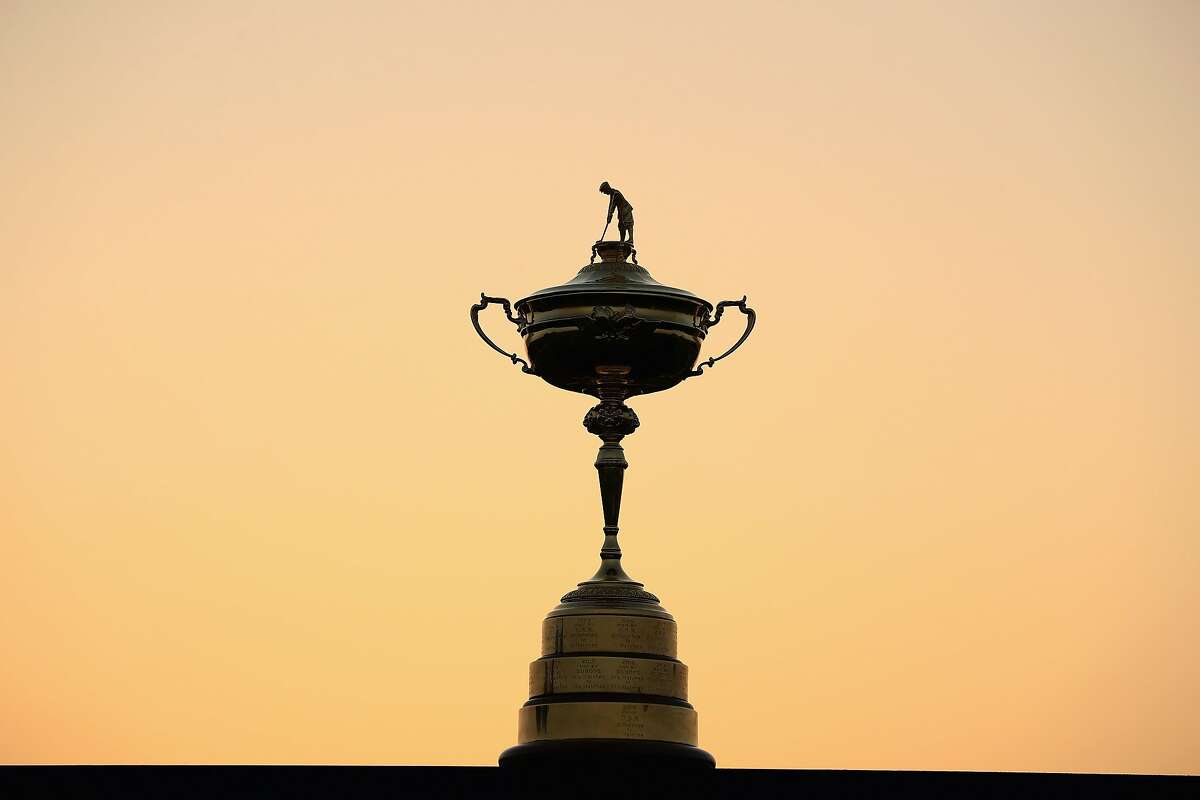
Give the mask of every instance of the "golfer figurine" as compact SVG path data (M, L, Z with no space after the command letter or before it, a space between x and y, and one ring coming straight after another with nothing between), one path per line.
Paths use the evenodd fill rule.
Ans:
M606 180L599 187L600 192L609 196L610 200L607 215L605 231L612 220L614 209L617 213L618 219L618 228L621 242L625 242L627 233L629 245L633 246L633 229L634 225L633 212L633 207L619 190L611 187Z

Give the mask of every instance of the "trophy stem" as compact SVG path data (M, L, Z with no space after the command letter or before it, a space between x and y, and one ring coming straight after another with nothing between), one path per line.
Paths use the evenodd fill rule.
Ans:
M622 494L624 472L629 466L619 441L605 439L605 443L600 447L595 464L598 473L604 519L604 541L600 551L601 567L595 579L604 580L629 580L628 576L624 575L620 562L622 554L618 540L620 507Z
M628 466L620 441L626 436L633 433L640 423L635 412L623 402L628 392L626 381L629 371L628 367L599 367L598 393L601 403L589 410L583 422L585 428L603 440L594 464L598 473L604 521L604 541L600 551L601 565L592 581L632 581L621 566L622 554L618 540L620 507L622 496L624 473Z

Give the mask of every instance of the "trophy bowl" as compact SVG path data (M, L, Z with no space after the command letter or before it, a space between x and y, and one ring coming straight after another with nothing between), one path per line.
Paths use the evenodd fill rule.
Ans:
M619 386L619 395L626 397L669 389L732 353L750 335L756 316L745 304L746 300L722 302L715 306L690 292L658 283L636 260L636 252L628 242L601 241L594 244L592 261L567 283L542 289L515 302L515 312L509 300L481 295L481 303L472 308L471 317L478 333L491 347L555 387L600 397L603 388ZM706 360L698 370L694 368L708 330L719 322L726 307L737 306L747 317L747 327L739 340L722 355ZM524 340L528 362L500 348L485 335L478 323L478 312L491 303L499 303Z

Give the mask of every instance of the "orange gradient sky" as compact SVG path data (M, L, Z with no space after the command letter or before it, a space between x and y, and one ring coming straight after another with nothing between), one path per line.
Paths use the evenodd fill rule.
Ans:
M573 276L605 221L601 179L622 188L636 207L640 259L657 278L715 300L749 295L760 325L743 350L701 379L633 402L643 425L630 439L622 538L628 567L676 615L705 747L726 767L1200 772L1200 501L1200 274L1196 221L1200 213L1200 6L1190 2L1004 2L986 3L3 3L0 19L0 761L487 764L512 743L544 612L595 567L601 527L592 438L579 424L591 401L526 377L476 339L466 312L481 290L514 298ZM494 315L487 326L512 347L516 334ZM733 341L737 322L714 331L712 349Z

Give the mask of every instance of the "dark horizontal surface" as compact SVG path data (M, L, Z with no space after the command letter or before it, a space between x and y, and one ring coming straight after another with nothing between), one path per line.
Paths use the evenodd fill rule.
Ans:
M685 700L670 696L638 693L600 692L556 692L549 694L532 695L523 705L528 706L560 703L587 702L637 703L635 704L651 703L693 709L692 705Z
M582 797L721 797L744 799L786 797L823 798L1089 798L1200 798L1200 777L1072 774L721 769L694 776L623 771L619 765L597 764L591 768L555 774L522 775L492 767L233 766L0 766L0 797L7 799L40 796L63 798L96 797L314 798L467 797L492 798L553 796L567 799Z

